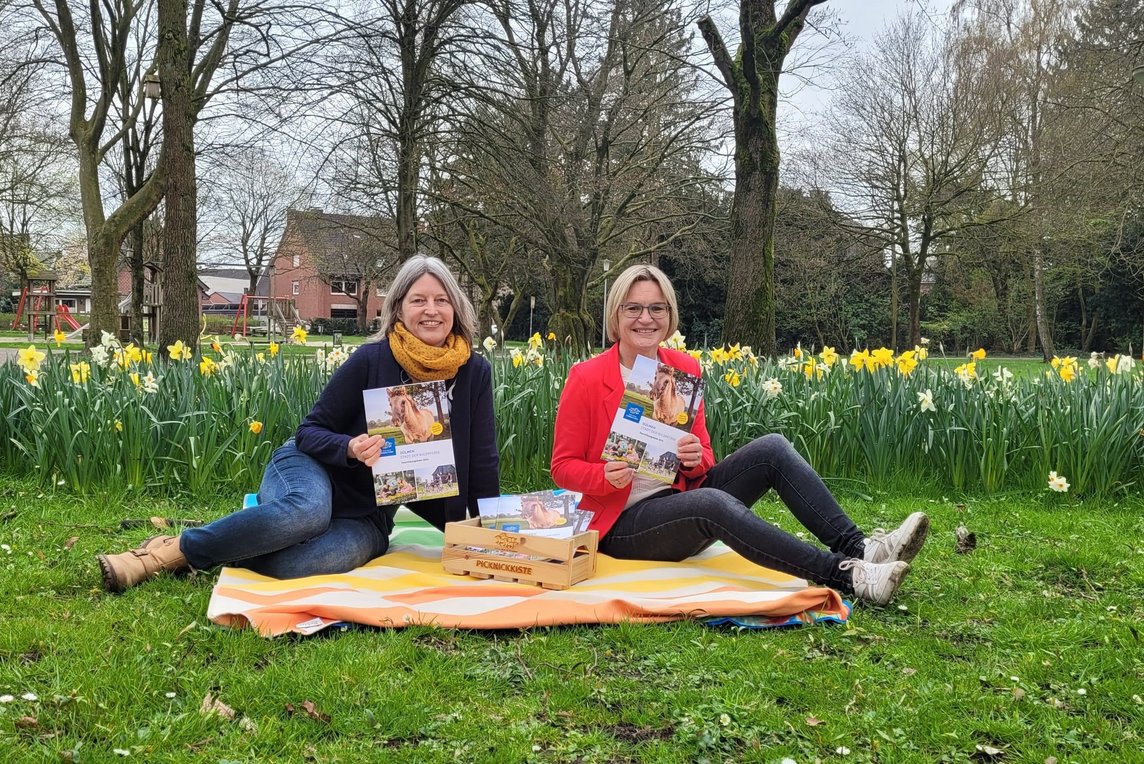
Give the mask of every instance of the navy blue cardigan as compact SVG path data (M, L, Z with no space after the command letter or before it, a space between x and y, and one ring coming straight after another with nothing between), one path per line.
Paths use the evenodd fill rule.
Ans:
M367 431L362 390L413 382L395 359L387 341L361 345L333 375L295 434L297 447L323 464L333 485L333 516L338 517L358 517L381 511L391 518L397 507L377 507L371 469L348 456L348 443L351 438ZM409 508L441 530L445 523L459 520L478 515L477 499L499 495L499 458L496 442L491 367L485 359L474 353L453 379L445 383L451 399L450 420L459 486L459 496L409 503Z

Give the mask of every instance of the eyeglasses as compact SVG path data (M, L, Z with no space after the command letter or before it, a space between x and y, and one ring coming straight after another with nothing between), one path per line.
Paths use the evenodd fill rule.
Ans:
M662 318L668 315L670 311L670 306L665 303L655 303L647 305L636 303L624 303L620 305L620 311L623 316L630 319L636 319L640 317L646 309L652 318Z

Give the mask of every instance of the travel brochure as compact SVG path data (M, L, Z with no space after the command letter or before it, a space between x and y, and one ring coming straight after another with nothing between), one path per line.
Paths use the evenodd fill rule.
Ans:
M578 509L578 503L583 494L562 490L548 490L523 494L484 498L477 500L481 521L481 527L508 532L536 535L551 538L568 538L586 530L592 518L592 512Z
M638 356L625 383L625 390L602 454L603 460L624 462L637 469L637 474L668 484L673 482L679 466L677 443L682 433L690 432L702 398L703 383L701 378L644 356Z
M365 390L363 394L368 434L384 437L380 457L372 467L377 505L390 505L458 495L459 491L449 416L449 402L443 381L434 381Z

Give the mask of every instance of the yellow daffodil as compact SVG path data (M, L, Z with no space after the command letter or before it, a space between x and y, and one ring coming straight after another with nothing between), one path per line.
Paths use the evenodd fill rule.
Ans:
M18 351L17 360L17 364L26 372L31 372L38 371L46 355L45 353L38 351L34 345L30 345L26 348Z
M272 341L269 343L268 348L269 353L272 358L276 356L279 353L280 347L278 343Z
M987 354L984 348L980 348L969 354L971 358L976 361L984 360Z
M916 368L918 363L916 356L915 351L912 350L908 351L904 351L896 360L897 369L900 375L908 377Z
M261 433L263 429L263 423L254 419L249 425L249 429L251 433L257 435Z
M153 355L151 351L143 350L142 353L142 361L148 364L152 363L153 359Z
M732 360L743 360L743 353L739 343L736 343L728 349L728 357Z
M296 326L293 328L291 340L299 344L306 344L308 335L308 333L302 326Z
M119 420L115 420L114 425L114 429L118 432L122 432L124 428L123 423Z
M130 372L129 377L134 386L137 388L141 387L141 383L140 376L138 372Z
M801 347L796 345L796 347L792 351L792 356L797 359L801 358L803 353Z
M58 348L66 338L66 336L61 330L57 328L53 334L53 338Z
M535 332L528 340L528 345L529 349L533 350L537 350L543 343L542 339L539 332Z
M824 364L829 367L833 366L838 360L839 356L833 347L828 346L824 346L822 351L819 356Z
M90 376L90 366L87 362L82 361L71 364L69 367L72 381L76 384L83 384L87 382Z
M825 371L828 367L821 363L817 362L813 356L808 356L806 361L802 365L802 371L808 380L814 378L821 380Z
M854 367L855 371L860 371L863 369L870 371L874 371L874 362L872 357L866 348L861 351L856 350L851 353L849 360L849 364Z
M33 387L39 387L39 371L32 369L34 370L28 370L25 375L26 382Z
M255 357L257 362L261 363L265 363L265 354L262 352L258 352Z
M1075 364L1062 363L1058 370L1059 377L1066 382L1071 382L1075 377L1077 372L1077 368Z
M688 350L686 351L688 355L697 360L701 360L703 352L704 351L696 349L697 350Z
M733 387L738 387L741 382L740 376L736 370L730 369L723 377L725 381Z
M213 336L210 343L210 347L213 351L217 353L221 353L222 351L221 345L218 340L217 336Z
M724 347L720 347L710 351L710 359L714 362L720 364L725 364L730 360L730 356Z
M517 348L513 348L510 352L512 363L514 368L518 368L525 363L525 359L522 353Z
M925 361L928 357L928 351L925 347L921 346L915 346L914 351L919 361Z
M554 341L556 340L556 336L553 332L549 332L546 338L546 339L550 341Z
M201 361L199 366L200 372L203 376L209 376L217 370L218 364L212 359L210 357L204 356Z
M177 340L174 344L167 347L171 360L178 361L191 360L193 356L191 349L185 345L182 340Z
M875 365L874 368L879 368L891 366L894 361L894 352L886 347L881 347L871 352L871 356ZM872 367L871 371L875 370Z

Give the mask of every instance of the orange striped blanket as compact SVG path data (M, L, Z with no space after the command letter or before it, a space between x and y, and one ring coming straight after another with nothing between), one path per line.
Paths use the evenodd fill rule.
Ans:
M397 525L389 553L352 572L278 581L238 568L223 568L208 605L208 617L215 623L235 627L251 625L266 637L289 633L310 634L336 624L350 623L381 627L432 625L449 628L491 629L629 621L650 622L713 617L750 626L784 625L823 619L844 622L850 610L832 589L809 587L807 582L755 566L720 544L680 564L619 560L600 555L596 575L566 590L553 591L534 586L451 575L441 567L442 534L424 523L408 522Z

